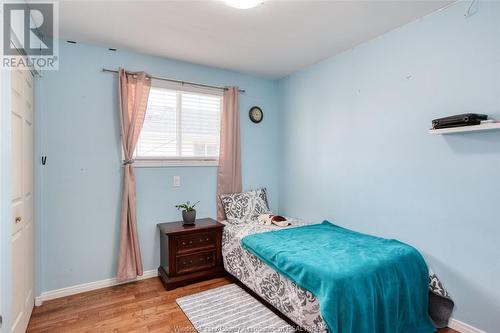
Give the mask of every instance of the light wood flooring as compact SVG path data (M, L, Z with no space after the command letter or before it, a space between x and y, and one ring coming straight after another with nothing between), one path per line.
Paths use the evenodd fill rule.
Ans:
M158 278L152 278L136 282L92 291L45 302L42 306L34 308L27 332L111 332L115 333L130 332L179 332L178 328L188 328L182 332L196 332L187 318L175 302L177 298L224 285L233 282L230 278L219 278L197 283L170 291L166 291ZM459 333L450 329L442 329L438 333Z

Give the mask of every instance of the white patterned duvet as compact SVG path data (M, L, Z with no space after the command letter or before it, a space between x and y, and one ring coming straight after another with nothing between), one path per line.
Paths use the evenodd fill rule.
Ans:
M227 271L265 300L298 325L310 332L327 332L326 325L320 314L319 303L316 297L270 267L241 247L240 240L247 235L275 230L283 228L275 226L266 226L251 222L244 224L232 224L223 222L225 226L223 234L222 249L224 266ZM289 218L290 226L284 228L289 228L307 224L303 221Z

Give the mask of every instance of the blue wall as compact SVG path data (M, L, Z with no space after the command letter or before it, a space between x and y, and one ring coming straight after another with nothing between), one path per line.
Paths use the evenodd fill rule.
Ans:
M39 168L40 187L37 216L39 242L37 292L41 292L93 281L114 277L117 258L121 188L121 154L117 105L117 77L113 74L100 72L103 67L115 69L121 66L131 70L143 70L155 75L215 85L237 85L247 92L240 95L243 185L246 189L261 186L268 187L271 209L278 209L278 175L277 156L279 143L277 138L278 114L277 83L237 73L121 51L111 52L106 49L78 44L74 45L61 42L59 71L44 72L44 77L38 80L37 111L41 116L38 123L37 137L40 147L39 155L47 155L47 165ZM156 223L180 220L180 214L173 206L181 201L201 200L198 210L198 217L215 217L216 167L136 168L138 223L144 270L156 269L159 264L159 235L156 228ZM252 105L260 105L265 113L264 121L258 125L251 123L246 114ZM181 175L181 188L172 188L173 175Z
M280 187L280 213L318 221L328 218L341 225L363 232L400 239L419 248L448 288L456 302L455 318L490 332L498 332L500 328L500 250L500 131L471 134L437 136L426 134L432 119L446 115L470 112L486 113L500 120L500 2L479 2L479 12L468 19L463 16L470 2L462 2L292 75L280 82L283 105L282 169Z

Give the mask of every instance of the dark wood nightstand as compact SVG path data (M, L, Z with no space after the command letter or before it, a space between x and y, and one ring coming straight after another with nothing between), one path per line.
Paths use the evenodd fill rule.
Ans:
M224 225L210 218L197 219L195 224L191 226L186 226L181 222L174 222L157 224L160 230L161 263L158 271L161 279L166 289L170 290L190 283L196 281L208 279L225 275L222 262L222 233Z

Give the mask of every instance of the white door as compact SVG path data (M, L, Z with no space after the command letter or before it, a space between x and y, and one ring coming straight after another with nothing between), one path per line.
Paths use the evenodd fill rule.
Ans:
M30 71L13 69L11 73L11 108L12 162L11 166L12 182L12 293L12 333L25 332L30 318L34 303L34 235L33 212L33 78Z

